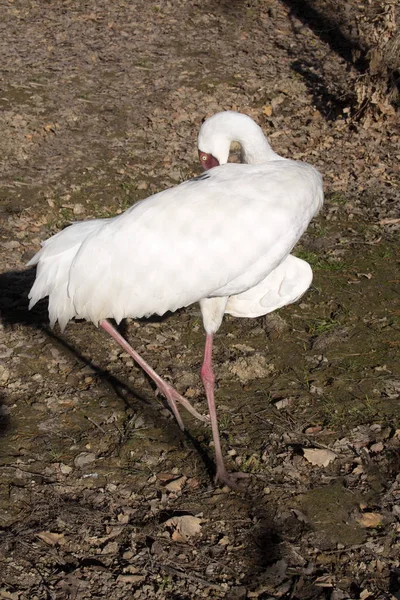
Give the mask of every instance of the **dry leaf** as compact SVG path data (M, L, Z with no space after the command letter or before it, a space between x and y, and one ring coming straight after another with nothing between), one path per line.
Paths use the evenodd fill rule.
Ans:
M171 537L174 542L183 543L187 541L181 534L181 533L176 530L174 530Z
M70 466L63 463L60 463L59 468L62 474L67 475L71 473L73 469Z
M289 397L280 400L275 403L275 407L279 410L291 405L293 401L293 398Z
M219 540L218 544L222 546L226 546L230 544L230 541L228 536L224 536Z
M307 448L303 450L304 456L308 462L314 465L326 467L331 462L338 456L335 453L328 449L323 449Z
M94 453L88 452L83 452L81 453L75 457L74 461L74 465L79 468L81 468L88 464L92 463L96 460L96 456Z
M104 555L113 555L119 552L119 546L118 542L110 542L106 544L106 546L102 549L101 554Z
M311 426L307 427L304 433L307 435L314 435L321 432L323 428L322 426L318 425L314 426Z
M262 107L262 112L267 116L272 116L272 106L270 105L266 105Z
M65 543L65 541L64 534L61 534L53 532L47 531L43 531L38 534L38 537L44 541L46 543L50 545L54 545L58 544L61 545Z
M361 599L359 600L365 600L373 595L367 590L365 588L360 594L359 598Z
M387 225L400 223L400 218L386 218L379 221L380 226L381 225Z
M369 513L365 513L361 515L360 519L358 521L363 527L368 528L375 528L382 524L382 515L378 513L374 513L370 512Z
M20 597L19 593L12 593L5 590L0 590L0 599L5 600L18 600Z
M329 587L329 588L333 587L333 579L332 575L323 575L319 577L314 581L314 585L320 587Z
M364 469L362 465L359 465L353 469L352 473L355 475L359 475L364 473Z
M53 123L48 123L50 124L46 124L43 128L46 132L50 132L55 133L55 129L59 126L58 125Z
M371 451L375 453L378 453L384 450L384 446L382 442L377 442L373 444L372 444L370 448Z
M129 523L130 516L127 514L120 513L117 517L118 522L122 523L120 524L125 524Z
M76 215L84 214L85 212L85 208L82 204L78 203L74 205L73 209L73 213Z
M306 515L300 511L296 509L291 509L293 513L294 513L298 520L307 524L310 524L310 521Z
M199 483L197 479L195 478L190 478L187 481L187 485L191 488L193 489L197 489L199 487Z
M202 519L189 515L184 515L182 516L173 517L167 520L164 524L165 527L173 528L174 530L171 538L175 541L179 541L186 542L192 537L200 533L201 529L201 525Z
M145 579L145 575L131 575L119 574L117 578L117 582L120 582L129 584L136 584L140 583Z
M187 478L186 476L182 476L169 482L165 487L169 492L176 492L181 491L186 482Z

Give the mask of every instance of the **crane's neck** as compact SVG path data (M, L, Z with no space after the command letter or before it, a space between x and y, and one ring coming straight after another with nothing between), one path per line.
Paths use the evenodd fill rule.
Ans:
M269 143L261 131L261 135L247 136L242 139L235 139L241 145L242 159L242 163L253 164L260 164L271 161L279 160L283 160L285 159L273 151Z
M199 151L212 156L222 165L228 162L230 147L232 142L236 142L240 144L242 152L242 162L249 164L260 164L271 161L282 160L286 160L273 151L261 128L249 116L231 111L225 111L214 115L205 121L200 130L198 140L198 147Z

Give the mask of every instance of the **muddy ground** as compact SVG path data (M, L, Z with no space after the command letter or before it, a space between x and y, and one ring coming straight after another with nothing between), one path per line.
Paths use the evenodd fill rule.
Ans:
M0 550L0 598L16 600L169 598L179 600L203 598L380 599L400 598L400 464L399 379L395 369L398 346L398 191L399 131L395 118L357 122L351 103L355 81L362 76L340 50L343 36L327 35L287 0L200 2L3 0L0 27L1 64L0 141L2 184L0 202L1 415ZM86 322L71 323L63 334L49 329L45 302L29 314L26 296L35 274L24 266L43 240L74 220L117 214L139 199L198 173L196 136L203 117L227 108L246 112L262 126L275 150L288 157L309 161L325 175L326 205L296 248L296 254L308 260L314 269L314 284L301 301L269 317L251 320L226 318L215 341L217 400L224 448L230 467L253 473L248 489L243 494L214 486L210 429L183 413L187 431L182 434L147 379L105 333ZM125 322L123 332L144 357L202 411L207 410L200 375L204 337L197 305L163 319Z

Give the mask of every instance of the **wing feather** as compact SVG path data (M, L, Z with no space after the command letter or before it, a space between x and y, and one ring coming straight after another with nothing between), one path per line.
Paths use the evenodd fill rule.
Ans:
M207 297L228 295L243 292L263 280L289 253L322 203L322 189L319 173L308 165L290 161L278 161L259 165L227 164L207 172L208 177L192 180L141 201L116 218L75 224L47 241L32 263L38 263L38 279L31 291L31 304L44 295L50 295L52 320L64 321L72 316L89 319L96 323L105 318L142 317L172 311Z
M225 312L236 317L245 317L252 318L262 316L298 300L307 290L311 284L313 276L311 267L307 262L291 255L290 255L264 279L257 285L240 294L229 297Z

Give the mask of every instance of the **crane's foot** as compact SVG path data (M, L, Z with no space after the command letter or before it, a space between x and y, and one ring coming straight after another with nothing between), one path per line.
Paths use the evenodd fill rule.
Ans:
M246 484L245 480L250 478L252 476L250 474L242 472L229 472L224 468L226 467L220 468L218 466L217 471L215 478L215 483L221 483L235 490L242 491L246 489Z
M162 385L158 383L158 389L163 395L166 399L176 419L181 430L184 431L185 428L181 417L178 410L177 403L181 404L184 408L196 418L201 421L207 423L210 421L209 416L201 415L190 403L186 398L178 393L174 388L164 381Z

